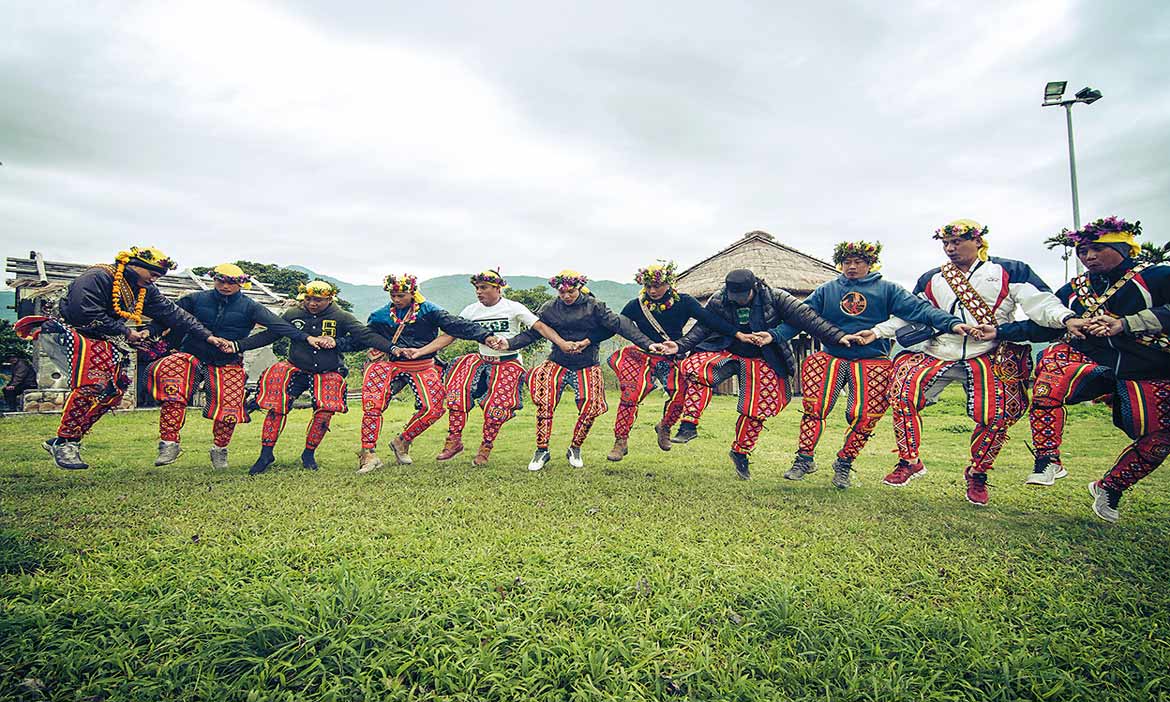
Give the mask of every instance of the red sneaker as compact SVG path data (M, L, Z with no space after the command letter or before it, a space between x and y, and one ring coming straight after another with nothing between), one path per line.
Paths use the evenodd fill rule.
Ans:
M989 500L989 496L987 486L987 474L984 472L974 472L969 467L965 473L967 485L967 489L966 493L967 499L971 504L978 506L986 506Z
M893 471L884 478L882 482L887 485L895 487L900 487L904 486L909 482L926 474L926 469L920 460L912 464L903 459L898 462Z

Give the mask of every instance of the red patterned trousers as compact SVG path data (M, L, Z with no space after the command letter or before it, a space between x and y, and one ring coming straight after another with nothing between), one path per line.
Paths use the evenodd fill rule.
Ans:
M160 403L160 439L179 443L181 430L185 422L186 408L199 385L204 384L208 393L203 415L213 421L213 442L216 447L228 447L236 424L251 421L244 408L247 376L242 365L216 366L202 366L194 356L186 353L175 353L160 358L149 366L147 376L147 387L154 399Z
M1100 481L1106 486L1118 490L1125 490L1143 478L1163 463L1170 453L1170 379L1152 380L1126 380L1119 382L1114 401L1114 422L1134 440L1121 454L1115 464Z
M375 448L379 437L384 413L393 397L392 381L400 375L412 389L416 398L416 411L406 424L401 435L404 441L412 441L440 418L444 410L445 389L438 369L432 359L419 360L385 360L369 362L363 375L362 396L363 416L361 426L361 447L368 449Z
M1055 458L1059 458L1066 416L1065 405L1088 401L1114 392L1116 383L1110 368L1099 365L1066 343L1056 343L1044 350L1039 358L1029 417L1033 441L1037 455Z
M830 414L842 390L848 386L848 403L846 409L846 419L850 426L842 448L837 454L839 458L851 460L857 457L873 433L875 426L885 413L889 404L889 388L892 375L892 363L886 358L849 360L835 357L825 352L817 352L806 358L801 367L801 386L803 394L803 414L800 427L798 453L812 457L823 431L824 421Z
M710 402L715 385L734 374L738 377L739 385L738 416L735 437L731 449L738 453L750 453L757 441L765 420L776 415L786 407L791 397L786 379L778 377L764 359L739 357L726 351L710 352L701 351L693 354L682 362L682 370L687 379L682 420L697 423L702 412Z
M668 428L674 425L682 415L686 381L678 361L670 357L648 354L634 346L627 346L613 353L607 361L616 374L619 382L621 396L614 429L615 438L627 439L637 416L639 404L653 391L656 377L667 394L661 424Z
M1004 381L993 372L992 354L988 353L973 359L954 361L944 361L922 353L902 353L894 362L890 398L896 442L900 458L912 463L918 461L921 441L921 411L936 401L943 388L951 382L962 382L968 398L968 415L976 425L971 437L970 466L974 472L984 472L990 469L1008 437L1008 429L1024 415L1028 400L1023 380Z
M110 342L86 337L72 329L64 328L61 332L43 335L45 342L57 345L66 356L70 365L70 392L65 402L57 434L62 439L79 441L104 414L120 404L129 380L125 375L121 365L121 355Z
M600 366L592 366L576 371L567 369L552 361L547 361L532 370L529 375L530 394L537 411L537 425L536 444L538 449L548 449L555 410L565 389L572 388L579 414L571 440L571 446L580 447L584 442L596 418L608 411Z
M484 410L483 443L487 445L493 444L503 424L514 417L516 411L523 406L523 389L525 370L517 359L502 361L489 356L473 353L458 358L446 371L446 404L449 420L449 435L461 436L469 412L476 403Z
M309 373L298 369L286 361L279 361L261 374L258 385L257 405L269 411L262 426L262 446L275 446L296 398L310 390L313 401L314 414L306 433L306 449L315 450L325 436L334 413L347 411L345 378L338 372Z

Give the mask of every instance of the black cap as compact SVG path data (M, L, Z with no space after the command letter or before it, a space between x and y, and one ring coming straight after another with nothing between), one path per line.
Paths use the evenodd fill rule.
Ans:
M753 272L747 269L734 269L727 274L725 278L726 297L737 305L745 305L749 302L750 296L756 282L756 278Z

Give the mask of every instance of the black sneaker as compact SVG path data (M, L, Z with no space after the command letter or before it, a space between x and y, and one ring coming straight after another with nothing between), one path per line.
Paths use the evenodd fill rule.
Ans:
M672 443L680 444L684 444L697 437L697 425L693 423L684 421L680 423L679 428L676 434L671 440Z
M729 455L735 468L738 478L742 480L749 480L751 476L749 468L749 459L746 454L730 451Z
M257 475L264 472L273 464L275 460L272 447L264 446L258 459L249 470L249 475Z

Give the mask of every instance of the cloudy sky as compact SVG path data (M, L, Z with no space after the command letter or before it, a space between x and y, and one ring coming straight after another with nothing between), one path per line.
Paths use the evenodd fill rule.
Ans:
M1113 215L1142 220L1147 239L1165 242L1170 232L1170 8L1166 0L918 2L401 2L69 2L0 2L0 254L21 256L32 247L57 260L104 261L129 244L157 244L186 267L240 258L303 265L353 282L376 283L386 271L412 271L424 277L501 265L506 274L543 274L573 266L593 277L626 280L639 265L670 257L686 268L755 228L803 251L827 259L836 241L863 238L885 243L886 275L908 283L942 256L930 233L948 220L970 216L991 227L992 254L1027 259L1053 284L1062 277L1062 263L1039 242L1072 222L1064 110L1039 107L1047 80L1069 80L1069 93L1091 84L1106 97L1074 111L1082 217Z

